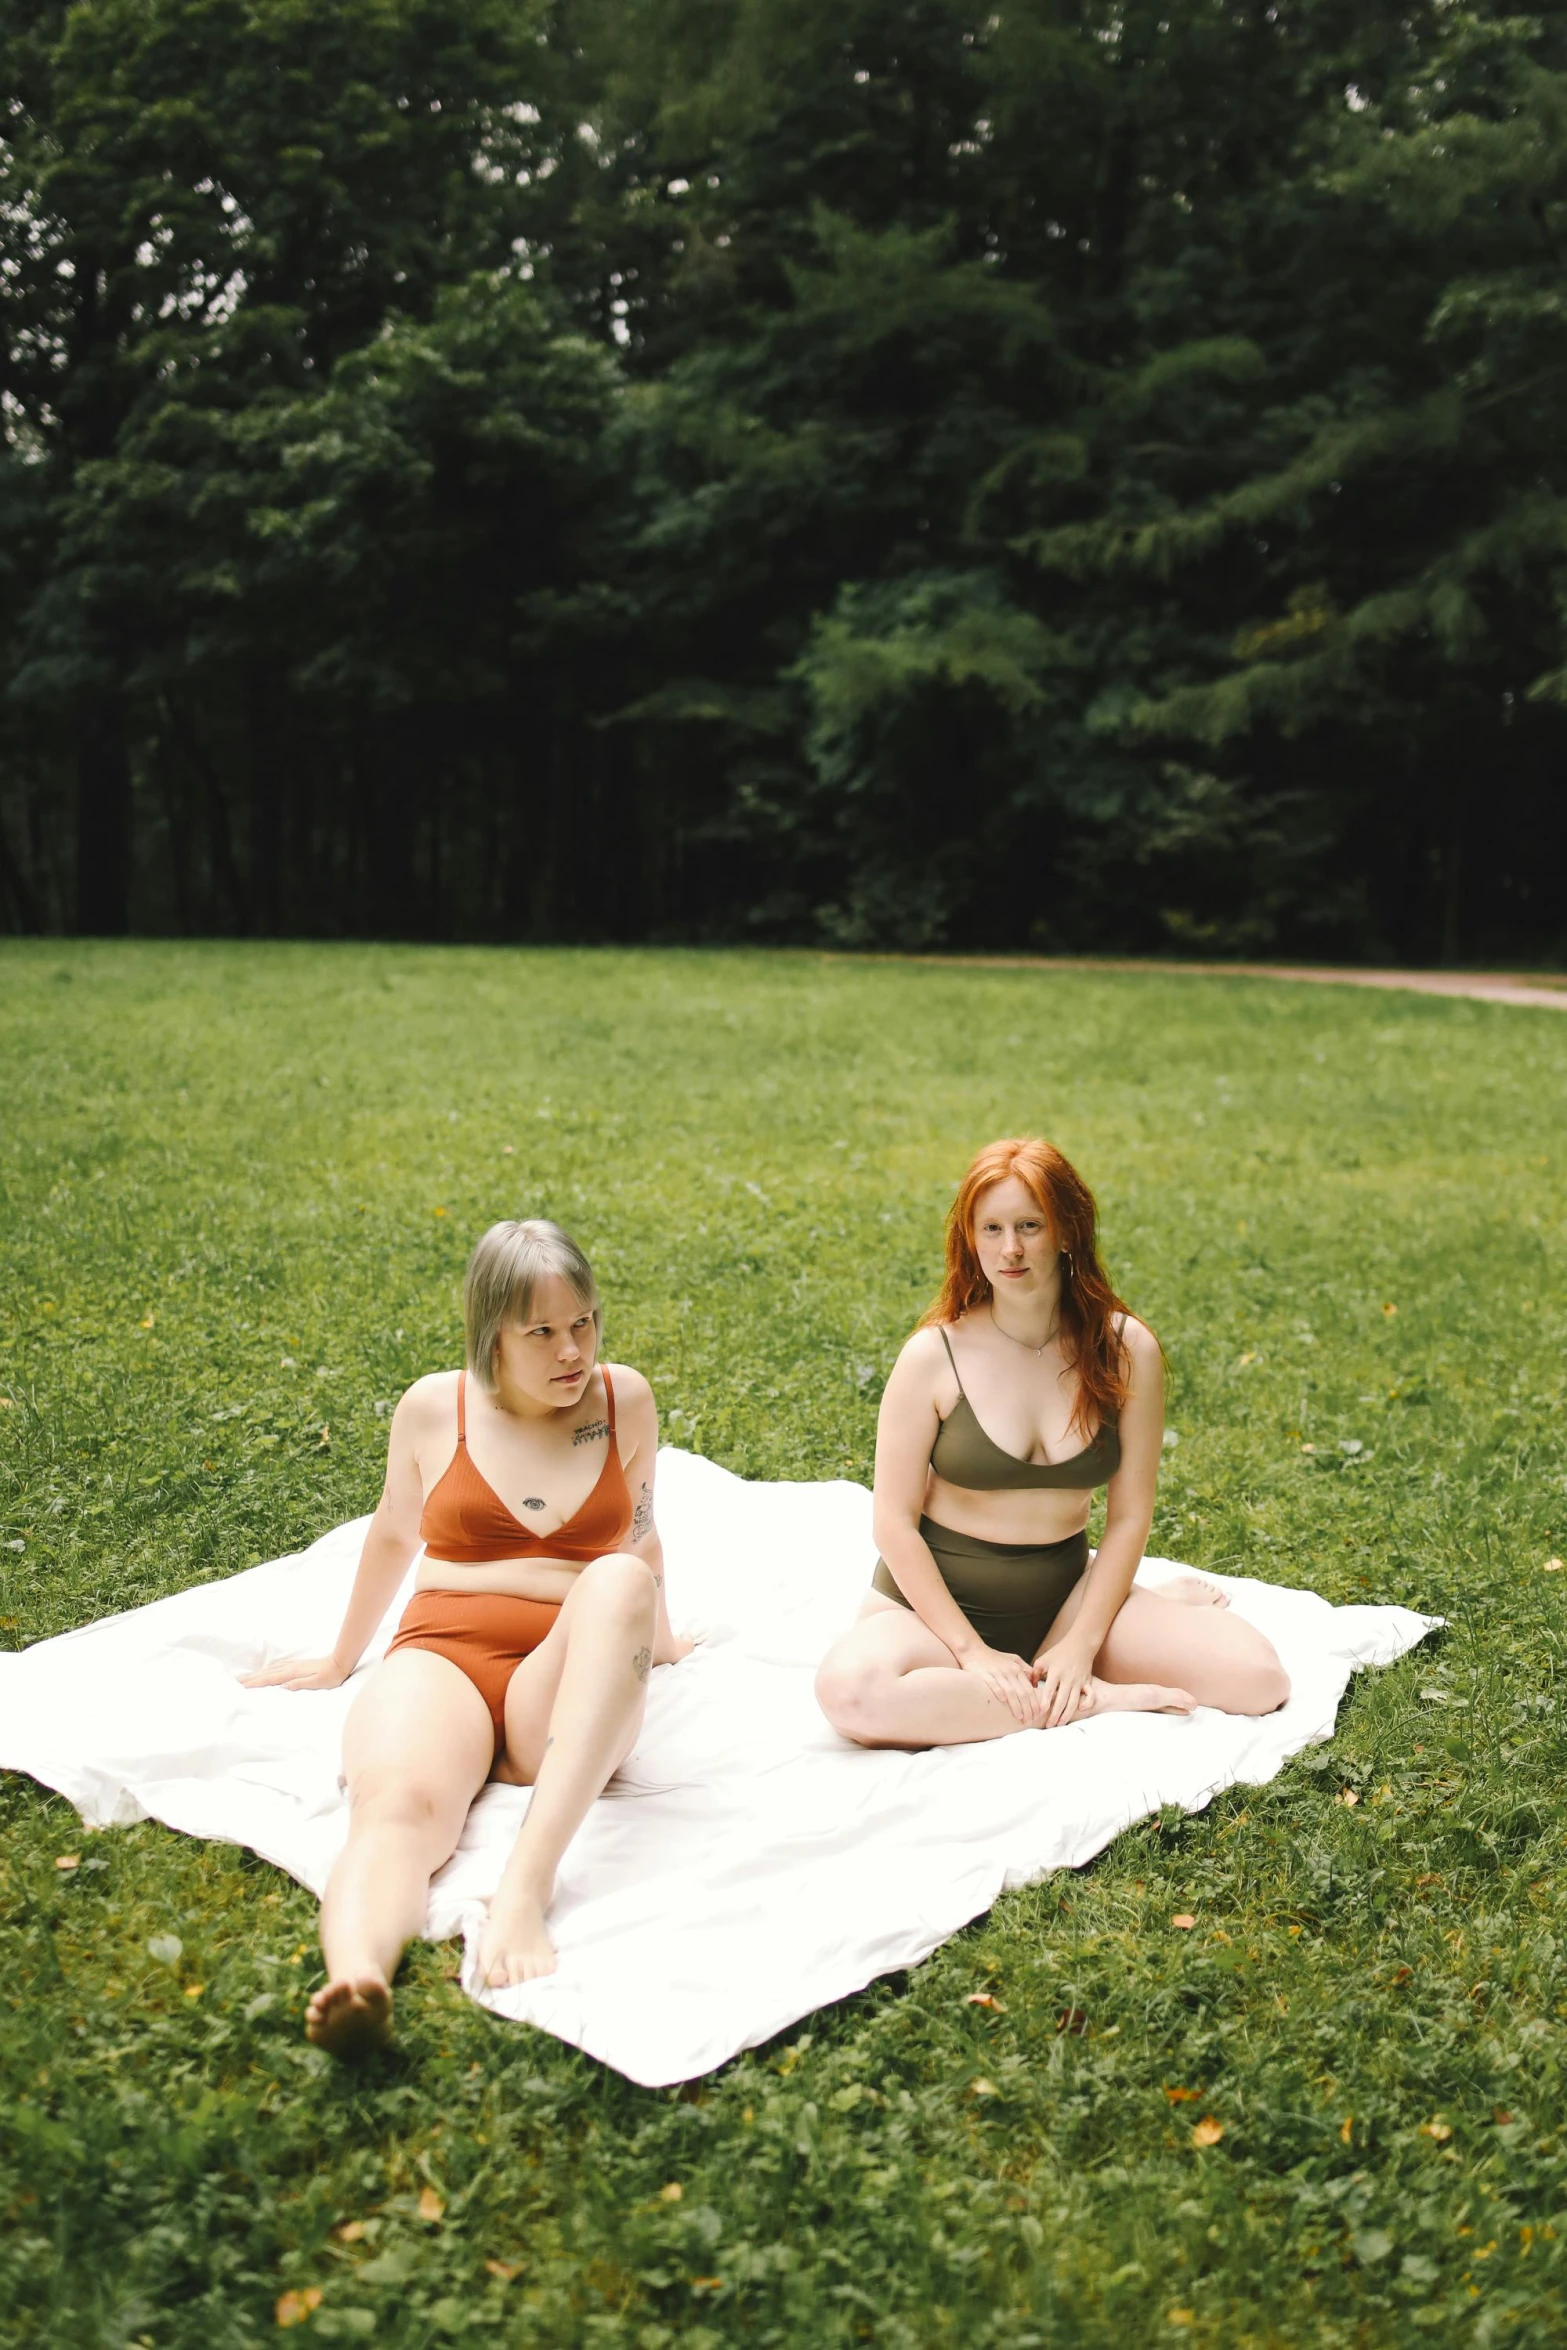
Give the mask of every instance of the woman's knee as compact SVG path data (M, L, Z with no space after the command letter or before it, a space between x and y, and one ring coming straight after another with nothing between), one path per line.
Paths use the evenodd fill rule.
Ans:
M856 1743L871 1743L875 1737L876 1699L882 1677L868 1661L834 1649L822 1662L815 1680L816 1699L827 1721L840 1735Z
M596 1612L607 1612L638 1618L651 1614L656 1604L657 1584L651 1568L634 1553L618 1552L600 1557L581 1568L575 1588L579 1608L590 1604Z
M466 1804L454 1790L437 1786L421 1779L407 1779L379 1773L367 1773L350 1781L349 1793L352 1825L399 1830L427 1836L446 1830L455 1812L466 1812Z
M1261 1716L1270 1714L1284 1705L1291 1695L1291 1681L1271 1644L1259 1636L1252 1652L1241 1662L1238 1673L1238 1685L1231 1710L1248 1715Z

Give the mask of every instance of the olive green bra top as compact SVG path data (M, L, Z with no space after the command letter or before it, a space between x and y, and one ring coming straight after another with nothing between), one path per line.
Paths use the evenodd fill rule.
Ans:
M942 1422L930 1456L930 1467L946 1482L966 1490L1089 1489L1108 1481L1120 1464L1119 1432L1113 1419L1103 1423L1088 1447L1061 1462L1037 1463L1022 1461L1000 1446L984 1431L965 1394L945 1328L940 1332L960 1388L957 1404Z

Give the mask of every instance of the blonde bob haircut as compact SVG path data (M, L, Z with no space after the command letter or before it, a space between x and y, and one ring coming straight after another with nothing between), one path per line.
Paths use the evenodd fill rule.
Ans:
M486 1390L495 1386L494 1357L503 1326L527 1327L532 1318L534 1297L540 1278L558 1274L592 1314L596 1332L595 1351L602 1337L602 1312L593 1272L581 1250L560 1226L542 1218L497 1221L476 1243L465 1273L463 1299L467 1368Z

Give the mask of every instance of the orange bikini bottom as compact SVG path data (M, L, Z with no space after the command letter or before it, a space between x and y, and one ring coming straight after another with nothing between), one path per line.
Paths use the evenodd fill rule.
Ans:
M489 1709L494 1727L496 1759L505 1751L505 1696L516 1665L541 1645L558 1620L561 1604L496 1593L468 1593L436 1589L414 1592L385 1654L404 1648L426 1650L449 1659L471 1680Z

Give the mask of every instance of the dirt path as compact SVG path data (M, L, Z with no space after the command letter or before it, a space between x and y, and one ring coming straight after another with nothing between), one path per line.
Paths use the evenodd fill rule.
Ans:
M1100 971L1241 977L1424 993L1567 1011L1567 976L1467 973L1249 963L1013 955L923 955L888 958L959 967L1075 971Z

